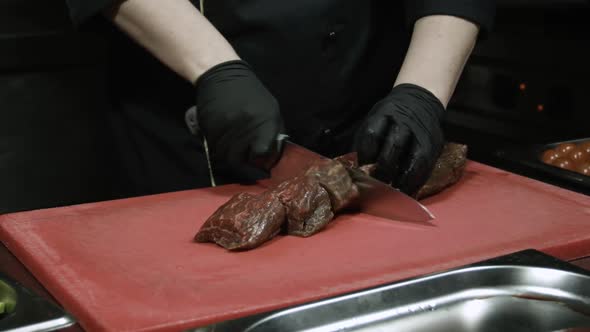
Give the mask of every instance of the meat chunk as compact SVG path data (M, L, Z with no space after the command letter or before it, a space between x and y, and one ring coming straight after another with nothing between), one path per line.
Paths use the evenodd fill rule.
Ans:
M327 159L323 159L314 163L305 173L305 175L314 178L325 188L329 195L333 211L336 212L341 211L354 202L359 196L359 191L357 186L353 182L344 165L336 160Z
M374 170L376 165L364 165L359 167L355 155L350 154L332 160L324 159L315 163L300 175L284 182L275 188L260 195L241 193L236 195L218 209L208 218L195 237L196 242L213 242L229 250L243 250L255 248L277 235L285 224L288 234L305 237L313 235L323 229L333 218L335 213L353 205L360 193L349 174L349 168L358 168L370 175ZM421 199L435 194L458 181L462 176L466 162L467 146L448 142L444 148L427 183L419 191L416 198Z
M331 205L330 198L327 192L314 177L304 176L299 176L282 183L272 192L278 196L285 209L287 218L287 234L305 237L310 236L320 231L331 221L334 216Z
M358 160L358 156L356 152L352 152L347 154L336 157L334 160L340 162L346 168L357 168L359 167Z
M442 152L436 163L432 173L424 186L420 189L416 195L416 199L422 199L431 196L440 192L446 188L454 184L461 179L464 171L467 159L467 146L465 145L454 143L447 143L444 147Z
M279 233L286 216L284 207L276 196L268 192L260 195L255 195L248 193L241 193L234 196L227 202L217 209L215 213L208 218L195 237L196 242L213 242L229 250L244 250L254 248L269 240Z

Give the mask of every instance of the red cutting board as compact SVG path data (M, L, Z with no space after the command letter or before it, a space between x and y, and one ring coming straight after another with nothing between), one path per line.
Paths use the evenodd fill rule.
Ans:
M233 193L245 190L261 190L254 187L229 186L0 216L0 238L62 304L79 319L85 329L93 331L174 331L335 295L405 278L447 269L528 248L535 248L568 260L590 255L590 198L476 163L470 162L463 180L445 192L424 202L437 217L434 226L387 222L367 215L341 216L324 231L310 238L279 237L259 248L248 252L230 253L214 245L192 243L192 238L206 218Z

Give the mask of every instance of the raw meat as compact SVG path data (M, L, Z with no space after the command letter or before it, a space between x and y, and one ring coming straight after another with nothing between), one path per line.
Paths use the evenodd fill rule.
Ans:
M356 152L352 152L354 153L350 153L334 158L334 160L340 162L346 168L357 168L359 167L358 162L358 156Z
M467 146L465 145L454 143L447 143L444 147L442 152L435 165L434 169L425 185L420 189L416 195L416 199L422 199L431 196L440 192L446 188L456 183L462 177L465 167L467 159Z
M322 160L315 163L300 175L292 179L285 181L275 188L257 196L247 193L241 193L234 196L214 213L205 223L194 238L198 242L213 242L229 250L252 249L275 236L280 230L286 219L286 229L288 234L305 237L310 236L322 230L334 217L334 213L347 207L359 196L359 192L342 163L334 160Z
M307 176L299 176L282 183L273 191L279 198L285 209L287 218L287 234L305 237L310 236L320 231L331 221L334 216L331 205L330 198L327 192L315 178Z
M248 193L241 193L234 196L227 202L217 209L215 213L209 217L195 237L196 242L213 242L229 250L242 250L254 248L269 240L279 233L286 216L285 209L277 197L267 192L260 195L255 195Z
M314 163L305 173L305 175L310 176L318 180L321 185L326 189L329 194L333 212L337 212L342 210L354 202L354 201L359 195L358 187L353 182L344 165L336 160L327 159L323 159Z
M353 205L360 192L346 169L358 167L369 175L374 171L375 165L358 166L355 154L349 154L332 160L327 159L316 162L300 175L284 182L275 188L260 195L241 193L236 195L218 209L205 223L195 237L197 242L213 242L230 250L242 250L255 248L278 234L286 220L287 234L305 237L310 236L322 230L333 218L335 213ZM448 142L444 148L427 183L419 191L416 198L421 199L435 194L458 181L461 177L466 163L467 146Z

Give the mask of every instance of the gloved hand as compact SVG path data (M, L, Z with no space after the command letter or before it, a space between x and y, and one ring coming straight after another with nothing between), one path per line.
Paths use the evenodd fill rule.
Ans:
M424 88L411 84L400 84L392 89L388 95L374 106L356 133L353 149L358 152L359 162L363 164L376 163L375 177L410 195L414 195L427 181L442 150L444 143L444 139L441 127L441 118L444 112L444 107L434 95Z
M195 83L197 102L197 113L199 129L207 140L212 159L219 162L228 163L233 166L248 165L265 168L278 158L279 150L277 138L283 127L283 123L278 102L253 72L248 64L241 60L235 60L222 63L213 67L200 76Z

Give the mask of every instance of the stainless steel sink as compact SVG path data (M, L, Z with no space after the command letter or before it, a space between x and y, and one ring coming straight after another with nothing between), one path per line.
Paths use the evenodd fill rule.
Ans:
M21 332L37 332L52 331L64 328L70 326L76 322L59 307L43 298L30 291L17 282L1 274L0 275L0 331Z
M468 331L559 331L574 328L590 328L590 276L588 272L535 251L531 250L437 274L417 278L303 305L193 329L194 332L218 332L231 331L235 332L298 331L312 332L345 331L451 331L455 332Z

